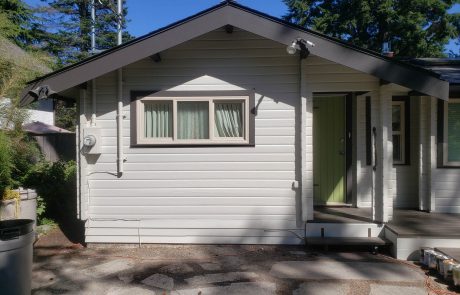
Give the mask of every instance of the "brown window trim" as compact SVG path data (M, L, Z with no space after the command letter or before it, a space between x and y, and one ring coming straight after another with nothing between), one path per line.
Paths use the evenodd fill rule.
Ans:
M187 147L255 147L255 118L256 114L255 105L255 90L233 90L211 91L157 91L153 90L149 91L136 91L134 90L130 92L130 128L131 132L130 141L130 147L175 147L173 148ZM224 96L249 96L249 120L248 122L249 126L248 143L236 143L232 144L222 143L184 144L179 144L175 143L169 144L141 143L137 143L137 134L138 130L137 125L137 106L136 102L139 97L147 97L145 96L163 98L172 97L201 97L206 96L218 98Z

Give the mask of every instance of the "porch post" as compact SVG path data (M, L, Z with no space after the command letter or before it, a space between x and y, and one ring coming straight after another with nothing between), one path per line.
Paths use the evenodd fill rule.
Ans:
M301 191L302 217L302 221L313 220L313 214L314 210L313 201L313 127L313 93L308 87L305 75L305 59L301 59L300 64L300 107L301 113L300 148L301 154L300 159L301 183L300 187Z
M390 85L381 85L378 94L378 107L376 125L376 134L375 138L376 148L376 168L374 172L374 199L375 221L382 222L387 222L392 219L393 211L393 203L391 191L391 172L393 159L391 154L393 154L391 120L391 104L392 98Z
M437 144L436 140L437 134L437 99L432 97L423 96L419 98L419 140L419 145L418 149L419 153L419 162L418 166L419 178L419 210L428 211L435 211L435 194L433 182L436 176Z

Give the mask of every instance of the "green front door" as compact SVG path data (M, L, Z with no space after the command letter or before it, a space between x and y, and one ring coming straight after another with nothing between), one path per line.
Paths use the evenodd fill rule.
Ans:
M324 205L345 204L345 163L346 158L345 147L345 96L314 97L313 120L313 148L314 158L313 162L314 184L314 201L315 205Z

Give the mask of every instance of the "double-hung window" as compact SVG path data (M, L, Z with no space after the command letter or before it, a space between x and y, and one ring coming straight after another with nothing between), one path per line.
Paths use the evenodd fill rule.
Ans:
M135 99L136 119L136 144L171 145L221 145L250 144L250 95L239 95L229 92L224 95L201 95L186 93L172 93L164 92L160 95L155 95L140 97Z
M405 138L405 105L404 101L392 101L392 129L393 151L393 164L405 164L405 145L406 147Z
M449 102L444 102L444 122L443 135L444 139L443 156L443 161L445 166L460 166L460 99L450 99Z

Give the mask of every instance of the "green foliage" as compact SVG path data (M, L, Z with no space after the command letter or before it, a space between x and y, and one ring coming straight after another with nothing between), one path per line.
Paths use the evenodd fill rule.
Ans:
M11 175L12 173L12 164L11 145L9 139L3 131L0 131L0 196L2 196L5 190L9 188L13 183Z
M76 111L76 103L72 102L73 103L68 103L61 101L56 101L55 104L55 125L62 128L66 129L70 131L75 131L76 122L77 118Z
M42 161L33 167L28 173L24 179L24 184L26 187L33 188L37 191L38 195L43 198L45 214L43 214L43 218L49 218L55 220L61 220L73 212L75 208L76 192L76 165L75 161L71 161L67 162L61 161L53 163L45 161Z
M11 131L8 132L0 131L0 197L4 191L10 188L16 188L23 185L22 180L29 170L37 163L41 156L40 152L35 141L32 140L23 133L19 132Z
M32 26L32 19L33 15L32 12L23 1L19 0L0 0L0 35L6 37L15 42L20 46L24 48L31 43L33 38L30 33L30 30Z
M54 220L51 219L46 217L47 208L45 200L40 196L38 196L37 199L37 206L36 210L37 214L37 224L40 225L55 225L55 224Z
M53 34L44 35L44 44L43 48L58 58L58 66L64 66L81 60L91 55L91 0L85 0L77 1L71 0L42 0L49 5L41 8L37 13L45 23L45 27L53 27ZM117 44L116 37L118 18L116 14L116 8L113 1L104 0L106 1L95 1L96 5L96 21L95 25L97 50L102 50L109 49ZM126 18L127 10L125 7L122 18L123 28L126 28ZM124 41L132 38L128 33L124 33Z
M12 163L13 167L12 172L13 183L15 187L23 186L22 180L28 172L29 170L33 168L35 164L41 160L42 155L36 141L31 138L26 134L22 132L18 132L10 135L11 145L15 147L12 151Z
M284 0L289 9L285 19L302 26L318 31L361 47L380 52L384 42L390 42L392 51L397 55L403 57L442 57L445 46L451 38L458 38L460 30L458 25L460 14L448 14L448 10L459 0L422 0L418 1L396 0L325 0L321 1L305 0Z

